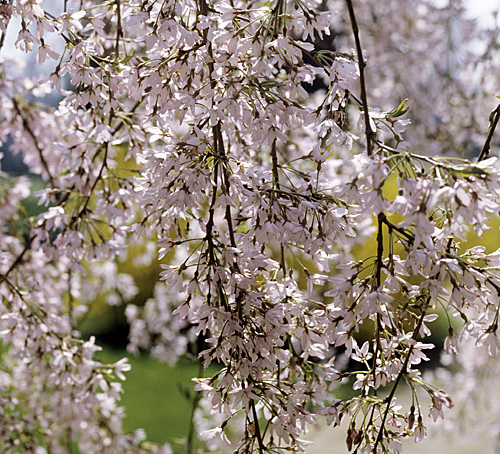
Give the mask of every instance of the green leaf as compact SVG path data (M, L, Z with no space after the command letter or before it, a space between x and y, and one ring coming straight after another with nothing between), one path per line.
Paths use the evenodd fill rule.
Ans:
M477 166L471 166L457 166L456 169L460 174L465 175L486 176L488 175L488 172L487 172L483 169Z
M132 58L134 54L133 50L132 52L131 50L130 54L126 55L121 61L120 63L125 64L129 62Z
M385 117L388 119L396 118L401 116L408 112L409 108L404 107L408 99L404 99L397 108L385 113Z

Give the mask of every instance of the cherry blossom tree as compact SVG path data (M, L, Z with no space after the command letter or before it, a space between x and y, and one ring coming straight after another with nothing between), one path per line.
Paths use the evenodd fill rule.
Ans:
M196 343L202 365L220 364L220 371L213 377L197 378L196 390L204 395L194 415L208 450L227 445L236 453L302 450L308 425L323 418L334 426L348 419L347 447L354 452L401 452L401 439L423 440L429 419L438 420L453 400L436 382L424 380L420 366L434 345L426 340L437 317L445 318L449 331L442 345L449 356L457 352L460 340L496 355L500 284L499 253L480 246L468 249L465 242L472 231L480 236L500 207L500 173L490 152L500 114L493 101L499 80L496 29L477 28L459 0L442 7L429 1L309 0L271 1L145 0L70 1L10 0L1 3L0 137L47 186L36 194L46 211L30 218L19 206L30 193L30 179L1 174L0 332L2 336L0 448L11 453L168 453L171 449L146 442L142 433L123 434L119 381L130 367L125 360L105 365L94 359L95 339L83 340L78 328L93 301L103 294L111 304L126 304L137 291L131 276L119 271L118 261L145 263L160 259L163 269L153 297L142 308L128 304L131 350L150 349L158 358L174 362ZM15 34L15 45L37 63L52 64L47 77L26 77L5 50L7 32ZM407 387L412 399L409 409L398 404L396 390ZM56 89L62 99L55 108L43 103L43 97ZM343 382L355 390L346 398L334 391ZM464 377L475 368L467 361ZM130 248L142 251L131 258ZM364 246L372 237L375 248Z

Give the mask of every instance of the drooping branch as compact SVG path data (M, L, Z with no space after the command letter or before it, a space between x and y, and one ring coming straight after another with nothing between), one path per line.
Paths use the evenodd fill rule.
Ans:
M358 57L358 63L360 74L360 80L361 100L364 113L365 133L367 145L367 154L370 156L373 152L373 147L374 133L371 127L370 122L365 79L365 71L366 63L364 59L359 34L359 30L352 2L352 0L346 0L350 20L354 37L357 55Z
M378 445L382 442L384 430L387 419L391 406L392 401L397 390L400 382L403 377L408 371L408 365L409 365L411 356L413 352L416 340L423 323L430 301L430 297L427 297L421 307L421 313L411 339L414 343L411 344L406 355L402 366L389 394L385 400L386 406L381 422L379 431L373 448L372 453L376 454Z
M26 131L31 138L39 156L41 164L47 175L47 177L52 188L55 189L57 186L54 178L49 167L42 150L38 142L38 138L36 136L27 119L23 113L15 97L13 97L12 100L13 105L17 113L21 119L23 126Z
M497 126L500 119L500 104L495 110L491 112L490 119L490 124L489 128L488 135L484 144L478 157L477 162L479 162L487 158L489 154L491 142Z

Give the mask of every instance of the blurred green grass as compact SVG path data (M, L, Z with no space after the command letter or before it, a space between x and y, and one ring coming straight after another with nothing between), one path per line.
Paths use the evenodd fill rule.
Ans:
M190 424L192 405L181 392L180 387L188 389L193 396L194 383L191 378L199 376L199 366L197 362L182 361L174 366L159 362L150 356L145 354L138 356L129 354L125 351L105 347L95 356L104 363L113 363L126 356L133 368L126 374L126 379L123 383L123 392L121 404L125 409L124 430L128 432L141 428L145 430L149 441L160 443L168 442L172 443L174 451L183 452L176 447L184 447ZM205 376L214 375L218 370L217 366L212 366L203 372Z

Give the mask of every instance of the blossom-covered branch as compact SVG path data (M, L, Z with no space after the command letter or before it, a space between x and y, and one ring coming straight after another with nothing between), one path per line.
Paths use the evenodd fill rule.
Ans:
M471 50L464 72L452 64L457 52L452 42L429 45L428 26L437 30L452 21L472 39L484 35L457 11L438 7L426 1L371 2L295 0L285 1L132 0L64 2L59 12L37 0L1 4L0 30L17 32L16 47L53 67L47 77L34 81L22 78L2 53L0 76L1 140L48 184L37 196L46 209L37 216L22 215L21 202L30 192L28 177L0 176L0 296L0 328L4 345L0 384L8 419L0 424L0 447L11 452L169 452L170 447L147 444L140 432L123 435L118 402L126 361L104 366L92 356L98 348L76 330L96 300L106 298L110 304L127 304L137 291L131 275L120 271L119 261L146 264L161 259L161 280L143 307L128 305L131 350L149 349L159 358L172 362L190 350L205 365L218 364L216 376L196 378L193 416L209 449L230 445L233 452L280 452L303 449L308 425L324 417L330 425L349 418L347 446L356 452L400 452L402 438L422 439L426 432L421 393L427 394L432 420L454 405L445 391L425 380L420 367L433 343L425 342L437 317L444 317L449 325L444 347L449 354L458 350L457 331L496 354L500 287L498 252L462 247L471 231L480 236L500 207L500 173L489 154L499 115L495 109L485 143L484 125L471 112L492 110L472 86L479 81L485 91L496 87L495 54L489 45L480 60ZM413 400L409 409L398 406L396 390L406 384ZM56 107L44 106L39 100L54 89L62 98ZM346 397L336 393L340 382L351 385L355 394ZM484 142L479 158L474 164L465 155ZM196 418L208 407L208 423ZM478 68L477 79L468 78L472 67Z

